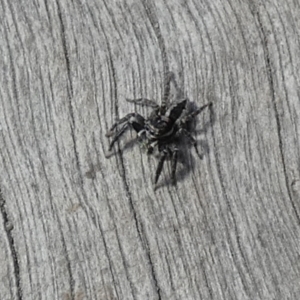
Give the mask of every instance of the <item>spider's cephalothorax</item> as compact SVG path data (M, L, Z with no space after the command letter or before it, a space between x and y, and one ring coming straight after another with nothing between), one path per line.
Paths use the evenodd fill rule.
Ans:
M138 134L139 140L146 146L148 153L151 153L156 146L161 154L155 176L155 185L157 182L162 170L165 159L169 156L171 159L171 179L173 184L175 184L176 180L175 174L176 170L178 151L176 143L180 135L185 135L190 140L199 156L200 156L197 147L195 139L193 138L188 130L188 123L205 108L212 105L211 103L205 105L198 109L191 111L187 108L187 99L172 103L169 107L159 106L152 100L141 98L142 99L131 100L127 99L127 101L137 104L153 107L153 110L148 119L146 119L138 113L130 113L115 123L105 136L113 138L108 149L111 150L114 144L125 132L129 128L133 128Z

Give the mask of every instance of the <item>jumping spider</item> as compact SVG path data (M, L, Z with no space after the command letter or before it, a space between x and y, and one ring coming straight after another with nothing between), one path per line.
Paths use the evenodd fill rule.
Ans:
M155 175L155 185L157 182L162 170L165 159L169 156L171 160L171 178L172 184L176 184L176 169L178 154L178 150L177 146L180 135L185 135L193 145L199 157L201 158L197 148L196 141L192 136L188 130L188 125L191 121L194 118L207 107L211 107L212 103L208 103L193 111L189 111L187 105L189 100L185 99L178 102L174 102L167 106L164 101L161 106L152 100L141 98L133 100L125 99L129 102L141 105L152 107L153 110L148 119L146 119L138 113L130 113L116 122L106 134L107 137L112 137L109 147L110 152L114 144L126 131L128 128L132 128L137 132L138 138L146 148L148 154L152 153L155 147L157 146L159 153L162 153L159 160Z

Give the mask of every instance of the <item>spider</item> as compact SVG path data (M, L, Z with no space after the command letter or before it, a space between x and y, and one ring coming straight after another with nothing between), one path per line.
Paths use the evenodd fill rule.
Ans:
M178 149L177 145L179 141L179 137L183 135L187 137L194 147L198 156L201 158L197 147L196 140L194 139L189 131L189 123L201 112L207 107L211 107L213 103L208 103L193 111L189 111L188 106L189 100L185 99L175 102L173 102L168 105L164 101L160 107L155 101L143 98L135 99L134 100L126 99L129 102L140 105L152 107L153 110L148 119L137 113L130 113L113 124L110 130L106 133L106 137L112 137L109 147L109 151L111 151L115 143L126 131L128 129L132 128L137 132L138 140L146 147L148 155L152 153L155 147L159 150L160 156L155 175L154 183L156 185L161 173L166 158L169 157L171 161L171 181L174 186L176 183L176 170L178 155Z

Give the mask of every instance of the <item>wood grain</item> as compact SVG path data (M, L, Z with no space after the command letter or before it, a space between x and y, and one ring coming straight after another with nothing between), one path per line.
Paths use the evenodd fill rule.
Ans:
M244 1L198 1L192 0L160 1L103 1L49 1L1 0L0 5L0 172L0 231L0 299L76 299L265 299L298 299L300 292L300 122L299 118L300 64L300 6L298 1ZM150 110L127 103L124 99L144 97L161 101L165 91L165 78L169 71L175 75L175 84L171 85L171 98L186 97L197 106L213 101L213 111L206 111L197 118L194 134L204 155L203 160L199 160L192 147L185 146L178 168L178 183L176 188L169 184L170 167L165 167L157 191L153 190L153 179L157 161L156 156L149 156L136 144L134 132L128 133L114 149L113 155L106 159L108 143L105 133L117 119L135 110L146 116Z

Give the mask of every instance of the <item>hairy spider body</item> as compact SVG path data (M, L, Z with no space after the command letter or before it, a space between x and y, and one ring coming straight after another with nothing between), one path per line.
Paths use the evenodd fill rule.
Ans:
M174 185L176 182L176 171L178 152L177 144L179 135L185 135L193 145L199 157L200 157L195 139L192 136L188 130L188 123L195 117L205 108L212 105L212 103L207 104L196 110L190 111L187 106L188 102L186 99L172 103L167 108L165 105L159 106L152 100L142 98L133 100L125 99L128 101L136 104L153 107L153 111L147 119L137 113L130 113L115 123L107 133L106 137L112 137L109 147L109 150L111 150L116 141L125 133L127 129L131 128L135 130L141 143L146 147L148 154L152 153L156 146L158 150L161 154L156 171L154 182L157 183L165 161L168 156L171 160L171 180Z

